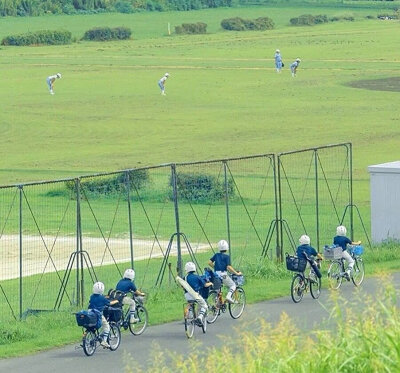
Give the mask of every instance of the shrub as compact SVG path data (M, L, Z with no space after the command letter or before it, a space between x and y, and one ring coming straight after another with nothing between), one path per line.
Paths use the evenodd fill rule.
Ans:
M300 17L295 17L289 20L292 25L298 26L311 25L312 25L325 23L329 21L328 17L325 15L318 15L314 16L310 14L305 14L303 15L298 16Z
M125 189L126 185L126 176L129 175L129 181L130 189L142 189L149 181L149 174L147 169L142 170L134 170L104 177L85 178L80 181L81 185L87 194L88 193L98 195L110 195L119 193ZM75 192L75 181L67 181L65 184L68 190Z
M240 31L249 30L264 30L273 29L275 25L274 24L273 20L267 17L260 17L254 20L248 19L243 19L239 17L233 17L235 18L223 19L221 22L221 27L226 30Z
M175 29L175 33L180 34L205 34L206 32L207 24L200 22L196 22L198 23L184 23L180 26L176 26Z
M134 11L134 10L131 2L121 0L123 1L117 1L114 6L116 11L118 12L127 14L135 12Z
M298 26L309 25L313 25L315 24L315 20L313 15L309 14L304 14L306 15L301 15L301 16L290 19L290 23L293 25Z
M33 32L24 34L12 35L5 37L0 44L5 45L19 46L34 45L58 45L67 44L71 43L72 34L68 31L62 30L58 31L46 30L40 30L42 31Z
M219 180L216 176L204 174L177 173L177 186L179 195L183 197L187 201L200 203L215 202L223 200L225 197L225 185L224 180ZM229 197L233 197L234 195L233 179L228 179L228 191ZM172 179L171 184L172 186Z
M130 28L124 27L117 27L113 28L105 27L97 27L86 31L82 39L82 40L99 41L118 40L129 39L131 36L131 32Z
M328 17L325 15L318 15L314 16L314 23L316 24L327 23L328 21Z

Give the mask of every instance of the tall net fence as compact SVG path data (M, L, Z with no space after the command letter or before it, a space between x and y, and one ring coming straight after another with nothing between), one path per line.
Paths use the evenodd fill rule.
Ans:
M351 151L351 144L340 144L336 145L279 154L278 159L279 204L281 220L280 238L282 247L290 247L294 249L297 245L297 238L306 233L312 238L314 247L319 248L326 244L331 244L336 232L336 226L340 224L346 207L352 205Z
M136 270L136 285L146 291L152 288L173 286L176 273L182 274L184 263L189 260L195 261L200 272L217 249L217 242L223 238L229 242L233 265L239 268L249 263L259 263L260 256L272 260L281 260L283 252L296 248L298 236L305 233L311 236L315 247L331 242L336 226L343 221L352 230L354 225L352 197L351 144L340 144L331 146L286 153L261 155L203 162L173 164L94 175L71 179L27 184L0 188L0 256L1 266L0 289L0 310L6 318L21 318L28 310L50 310L67 309L86 305L94 282L103 281L107 290L114 287L128 267Z

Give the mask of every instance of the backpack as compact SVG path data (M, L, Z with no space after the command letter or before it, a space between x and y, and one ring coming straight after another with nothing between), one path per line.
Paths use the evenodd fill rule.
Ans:
M115 304L114 307L122 307L122 301L126 294L123 292L119 290L114 289L110 289L108 293L109 299L112 300L118 300L118 304Z

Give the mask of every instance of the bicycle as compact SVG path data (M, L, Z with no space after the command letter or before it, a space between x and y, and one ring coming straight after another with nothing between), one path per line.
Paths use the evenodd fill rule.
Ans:
M96 350L98 346L103 339L103 334L97 326L97 314L85 311L80 311L82 312L75 313L77 320L79 326L82 326L83 330L83 334L82 341L80 347L82 347L84 352L86 356L92 356ZM119 326L117 322L108 320L110 326L110 330L109 334L107 338L107 342L111 351L117 350L120 344L121 340L121 334ZM108 310L119 310L109 307ZM103 347L106 349L108 347Z
M215 322L221 313L225 313L228 308L230 315L233 319L238 319L242 314L244 310L246 302L245 290L241 287L244 283L244 276L231 275L232 280L234 281L237 286L235 290L232 295L233 303L228 302L223 296L222 289L222 281L216 273L213 273L213 288L216 290L211 290L208 297L207 301L208 305L208 311L206 317L207 323L211 324Z
M363 260L361 256L363 252L362 246L354 245L348 245L350 255L351 255L354 261L354 265L352 271L350 271L350 277L345 269L345 259L341 257L333 260L330 265L328 271L328 279L330 287L335 290L339 289L341 285L344 277L348 281L352 281L355 286L360 286L364 280L365 274L365 269Z
M195 300L191 300L184 303L184 321L185 333L188 339L193 338L195 327L197 326L201 328L204 334L206 333L207 323L204 318L202 322L198 320L199 310L199 304Z
M130 293L135 302L135 308L134 317L138 320L133 323L130 322L130 315L131 317L129 306L126 306L120 322L125 331L129 328L129 329L132 334L136 336L140 335L144 332L147 327L148 323L148 310L144 307L142 297L137 297L132 293Z
M311 264L312 260L306 254L306 259L299 258L286 254L287 269L297 272L294 276L292 280L291 287L291 298L295 303L299 303L302 299L305 293L309 290L311 295L313 299L318 299L320 295L321 291L321 278L318 277L315 271L311 265L307 276L305 274L306 267L308 261ZM315 261L319 270L320 266L321 259L317 258Z

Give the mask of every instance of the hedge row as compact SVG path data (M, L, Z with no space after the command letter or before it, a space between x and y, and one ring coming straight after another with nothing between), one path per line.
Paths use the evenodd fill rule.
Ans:
M298 17L295 17L290 19L290 23L295 26L313 25L325 23L329 22L342 21L354 21L354 17L352 16L334 16L330 18L327 17L327 15L316 15L314 16L310 14L305 14Z
M126 173L118 174L104 177L88 178L82 179L80 183L83 190L88 194L92 196L101 195L105 196L119 193L125 190L127 185L127 177ZM143 188L149 181L149 175L148 170L134 170L129 172L129 184L131 190ZM68 190L75 192L75 181L67 181L65 184Z
M129 39L131 36L131 29L126 27L117 27L113 28L107 27L96 27L86 31L82 39L83 40L99 41L116 40L120 40Z
M198 23L184 23L180 26L175 26L175 33L178 34L206 34L207 24L200 22L196 22Z
M37 45L60 45L67 44L71 43L72 37L71 32L62 30L60 31L42 30L40 31L27 33L25 34L11 35L6 37L2 39L1 44L4 45L18 46Z
M266 30L273 29L275 25L274 24L273 20L267 17L260 17L253 20L249 19L245 19L238 17L233 17L235 18L223 19L221 22L221 27L226 30L240 31L251 30Z

